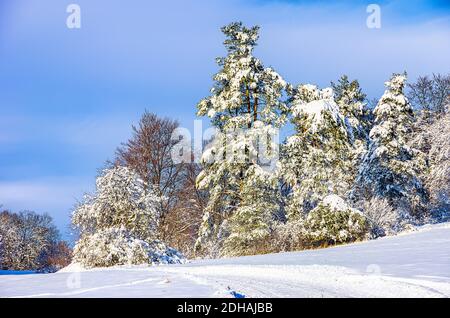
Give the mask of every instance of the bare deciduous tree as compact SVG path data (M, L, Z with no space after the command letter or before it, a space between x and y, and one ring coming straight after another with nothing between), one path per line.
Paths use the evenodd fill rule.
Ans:
M172 133L179 126L178 122L165 118L160 118L156 115L145 111L137 127L133 125L133 135L131 139L121 145L117 150L115 164L129 167L136 171L142 179L146 181L148 185L159 189L159 194L167 198L162 203L161 210L162 214L159 222L158 237L164 241L188 255L196 238L199 224L205 203L204 198L206 194L195 187L195 181L201 167L193 163L185 163L175 164L171 157L171 150L180 140L172 140Z
M133 134L132 138L118 148L116 154L116 165L123 165L133 169L149 186L155 186L162 196L166 198L162 204L162 219L171 210L176 203L176 195L179 190L180 183L182 176L183 165L177 165L173 163L171 156L172 147L178 142L171 139L173 131L179 126L178 122L167 118L160 118L155 114L146 111L141 118L138 126L132 126Z
M430 143L428 156L430 168L425 178L428 189L430 191L432 208L437 217L447 219L450 217L450 113L446 113L446 114L429 126L428 131Z
M450 75L433 74L431 78L427 76L419 76L416 82L408 85L409 89L407 96L414 108L423 112L423 116L426 121L430 122L434 116L441 117L445 112L449 101L450 91Z
M196 186L196 179L201 170L201 166L195 163L185 165L182 176L183 176L180 190L177 194L176 204L165 220L163 232L165 236L163 239L171 246L175 247L182 251L188 257L193 256L193 247L198 234L198 230L200 225L204 209L207 203L207 193L203 190L199 190Z

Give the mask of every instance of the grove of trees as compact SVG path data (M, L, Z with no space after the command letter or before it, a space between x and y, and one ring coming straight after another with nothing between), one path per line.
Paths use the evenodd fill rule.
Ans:
M197 116L207 118L216 132L213 138L203 142L204 147L200 162L189 160L179 163L172 159L173 152L182 140L173 137L179 126L178 122L146 111L137 125L132 127L133 136L118 147L114 157L97 176L95 192L86 195L76 206L72 215L72 224L80 235L73 250L62 240L50 217L32 212L14 213L6 210L0 213L0 265L1 269L54 271L69 264L71 259L87 268L115 265L181 263L187 258L236 256L316 248L391 235L411 226L450 220L450 75L435 74L419 77L415 83L407 83L407 73L393 73L385 83L385 93L378 99L368 99L357 80L344 75L324 89L309 83L291 84L273 68L267 66L253 54L259 38L259 26L247 27L238 21L222 27L226 56L216 59L219 69L214 76L210 95L197 103ZM276 136L288 124L292 132L278 143Z
M30 211L15 213L5 210L0 213L0 269L13 270L54 271L66 266L71 262L71 257L72 251L66 242L61 240L59 232L53 223L51 218L48 214L40 215Z
M433 74L432 78L420 77L416 83L408 84L406 73L393 74L385 84L386 89L381 99L368 101L357 80L351 80L345 75L330 87L321 89L313 84L292 85L271 67L266 67L253 53L258 40L258 27L247 28L237 21L222 28L227 56L216 59L220 70L214 76L211 94L197 104L197 115L207 117L216 131L214 138L206 142L200 164L191 161L175 164L171 157L172 150L180 140L171 137L180 124L175 121L145 111L138 126L133 127L133 137L118 148L115 158L97 179L97 191L78 206L73 215L73 222L81 231L81 237L75 248L74 259L88 266L161 262L156 256L149 262L149 255L164 255L165 262L182 262L178 250L188 257L203 256L216 257L245 255L312 248L350 242L392 234L408 226L443 220L449 218L450 194L450 136L449 117L450 75ZM277 145L272 136L289 123L295 132ZM158 241L159 249L153 245Z
M236 256L315 248L390 235L410 226L450 220L450 75L435 74L419 77L416 82L407 84L407 73L394 73L385 83L385 91L381 98L368 100L359 83L345 75L325 88L305 83L295 85L288 82L272 67L268 67L253 54L259 38L259 26L247 27L238 21L222 28L227 56L216 59L219 70L214 76L210 95L197 103L197 115L208 119L216 132L213 138L203 142L204 147L200 162L192 160L176 163L171 156L181 140L173 136L179 126L177 121L145 111L129 140L119 146L114 157L98 175L94 192L86 195L76 206L72 216L72 224L80 235L72 251L60 236L50 216L27 212L14 213L6 210L0 213L0 269L54 271L69 264L71 259L87 268L105 266L139 264L182 263L186 258ZM275 137L288 124L294 131L279 143Z

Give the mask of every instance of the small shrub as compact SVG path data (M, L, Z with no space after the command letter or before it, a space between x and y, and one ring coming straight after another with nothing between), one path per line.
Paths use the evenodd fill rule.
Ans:
M358 206L362 211L367 220L371 237L375 238L396 233L401 227L400 224L400 217L398 211L393 208L389 203L387 199L385 199L374 197L369 200L365 200L358 203Z
M296 218L286 223L280 223L276 224L272 233L271 238L271 252L282 252L300 250L307 248L308 245L304 220L305 219L300 218Z
M368 227L366 219L361 212L348 206L343 199L335 195L329 195L315 208L309 213L305 220L306 234L310 243L314 246L324 246L351 242L365 238L368 231Z

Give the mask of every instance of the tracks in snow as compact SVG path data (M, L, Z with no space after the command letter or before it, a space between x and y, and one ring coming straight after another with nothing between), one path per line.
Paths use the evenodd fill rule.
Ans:
M360 273L343 267L314 265L305 266L297 265L284 266L284 265L214 265L210 266L201 266L164 268L160 269L165 272L181 274L186 278L205 285L210 285L221 293L228 289L241 293L249 297L377 297L450 297L450 284L446 283L429 281L418 279L408 279L372 274Z

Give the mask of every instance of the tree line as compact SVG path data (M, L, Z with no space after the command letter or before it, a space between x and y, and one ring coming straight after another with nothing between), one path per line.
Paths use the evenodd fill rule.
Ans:
M72 250L65 241L61 240L60 233L53 223L52 219L48 214L40 215L31 211L24 211L16 213L7 210L3 210L0 214L0 269L7 270L28 270L46 272L53 272L66 266L71 262Z

